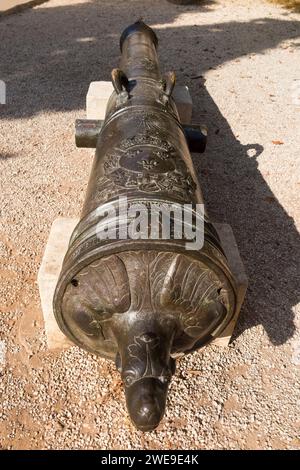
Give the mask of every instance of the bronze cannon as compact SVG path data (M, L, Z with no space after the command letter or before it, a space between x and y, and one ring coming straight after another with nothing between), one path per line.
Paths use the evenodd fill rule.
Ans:
M203 205L201 190L194 171L190 152L204 152L206 140L205 132L197 126L184 126L180 121L172 93L175 82L175 73L160 74L157 56L157 36L151 28L140 21L128 27L120 37L121 54L120 68L112 71L114 90L109 100L104 121L77 122L77 146L95 147L96 151L81 218L71 237L54 297L54 312L61 330L77 345L99 356L114 360L124 383L127 407L132 421L139 430L150 431L157 427L164 414L168 387L175 370L176 358L200 348L222 333L235 315L237 308L237 288L217 233L204 210L199 216L195 208ZM132 214L142 205L148 214L159 207L171 208L171 228L167 236L151 235L153 219L147 218L147 229L140 230L140 236L128 236L128 226L134 222ZM195 228L197 217L201 219L203 234L202 246L187 246L187 237L178 237L173 223L187 206L190 216L180 222L186 229ZM121 207L126 203L126 218ZM162 219L157 224L162 229Z

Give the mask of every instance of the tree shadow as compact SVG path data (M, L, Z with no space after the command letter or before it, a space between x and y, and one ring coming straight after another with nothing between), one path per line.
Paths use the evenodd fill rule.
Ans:
M299 235L292 220L277 200L258 169L257 161L263 149L258 142L245 146L239 142L207 90L192 78L224 63L251 53L262 53L267 49L276 47L281 41L300 37L300 22L293 20L264 18L247 22L242 21L217 24L190 25L177 27L173 24L178 15L188 11L206 14L215 1L186 7L160 1L153 1L149 9L146 1L97 1L87 3L58 7L38 8L16 16L7 17L1 20L1 79L7 83L8 104L1 114L8 119L30 117L42 112L82 110L85 105L85 96L90 82L94 80L110 80L110 72L119 62L119 37L124 27L141 17L149 24L156 27L160 43L159 53L162 70L175 69L179 82L190 86L194 102L195 121L203 122L204 116L211 135L207 151L203 156L194 159L210 214L216 222L226 221L232 225L249 277L249 288L247 298L235 334L262 323L273 344L280 345L293 336L295 330L292 307L299 301L300 284L296 277L297 261L300 257Z
M187 70L194 66L194 57L191 61L191 53L197 45L201 54L199 61L203 73L211 66L216 66L250 52L258 52L274 47L283 40L298 36L299 22L294 21L276 20L270 18L247 22L226 22L214 25L188 26L179 28L163 26L171 23L180 15L187 12L207 14L214 3L219 8L215 1L197 5L183 6L168 3L164 0L154 0L149 9L147 1L133 0L125 0L117 2L111 0L95 1L59 7L53 7L47 3L37 8L15 15L3 17L0 22L1 78L7 84L7 105L1 111L2 116L11 119L32 116L42 111L66 111L84 108L85 96L90 82L94 80L110 80L110 72L119 61L119 35L126 25L141 17L151 25L159 26L159 32L162 39L160 50L163 65L167 68L173 68L177 65L168 60L168 51L171 45L180 55L177 66Z
M49 0L32 0L27 3L15 6L16 7L11 7L10 9L3 12L0 12L0 21L1 19L1 18L7 15L14 14L18 12L21 12L33 7L47 2Z

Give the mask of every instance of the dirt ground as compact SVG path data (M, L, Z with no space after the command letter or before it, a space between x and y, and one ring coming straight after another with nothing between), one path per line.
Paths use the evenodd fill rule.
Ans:
M7 84L7 104L0 107L0 179L1 183L0 276L1 313L0 318L0 446L5 449L189 449L300 449L300 310L299 233L300 167L300 14L263 1L205 1L193 6L172 5L164 0L102 0L52 0L35 8L0 19L0 78ZM194 122L205 122L209 129L209 142L206 154L194 158L211 219L232 225L249 278L249 288L232 343L228 349L209 347L181 360L171 385L166 416L157 431L145 434L136 431L128 420L121 382L114 365L73 347L64 352L47 352L36 278L51 224L58 216L77 217L82 206L92 161L92 151L75 149L73 125L75 119L84 116L85 96L91 80L110 80L110 70L118 64L118 38L125 26L141 17L157 30L160 42L160 60L164 70L175 70L179 83L189 85L194 101Z

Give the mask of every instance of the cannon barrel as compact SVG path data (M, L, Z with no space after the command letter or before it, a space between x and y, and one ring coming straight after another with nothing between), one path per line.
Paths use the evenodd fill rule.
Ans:
M97 146L81 218L72 235L54 296L54 312L60 328L74 343L90 352L115 361L124 384L127 407L131 418L138 429L147 432L157 427L164 414L168 387L175 370L175 358L198 349L222 333L234 315L237 307L235 281L231 273L217 233L205 211L197 214L197 207L202 207L203 199L189 151L204 151L206 134L194 126L184 126L180 121L172 93L175 82L174 72L160 73L157 55L157 36L151 28L140 21L128 27L120 37L121 59L120 67L111 71L114 90L109 100L104 121L77 122L77 144L83 146ZM179 222L184 234L197 226L197 216L203 226L203 244L187 248L187 236L179 237L174 227L184 212L190 215ZM171 228L167 236L162 236L163 228L162 218L155 219L160 232L154 231L154 214L162 207L170 213ZM137 213L142 226L141 206L146 210L147 224L138 235L133 230Z

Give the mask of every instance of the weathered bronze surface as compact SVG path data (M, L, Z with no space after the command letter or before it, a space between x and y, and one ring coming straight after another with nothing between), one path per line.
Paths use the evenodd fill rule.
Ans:
M137 22L123 32L120 43L122 54L120 69L113 70L112 77L115 90L109 100L105 121L77 122L78 145L96 147L96 152L81 219L72 236L55 293L54 310L60 328L77 345L91 352L115 361L124 383L127 406L131 419L139 430L148 431L156 428L164 414L168 386L175 371L175 358L197 349L222 333L236 312L236 283L230 271L216 231L205 214L204 246L199 250L187 250L183 240L172 237L166 240L158 239L98 239L97 226L103 216L98 212L109 204L117 206L115 218L119 232L124 222L118 208L119 196L127 196L129 206L142 202L149 207L154 204L176 205L203 203L201 192L195 173L189 151L205 151L205 135L193 126L183 127L179 121L177 110L171 95L175 80L173 72L161 76L156 52L157 40L155 33L142 22Z

